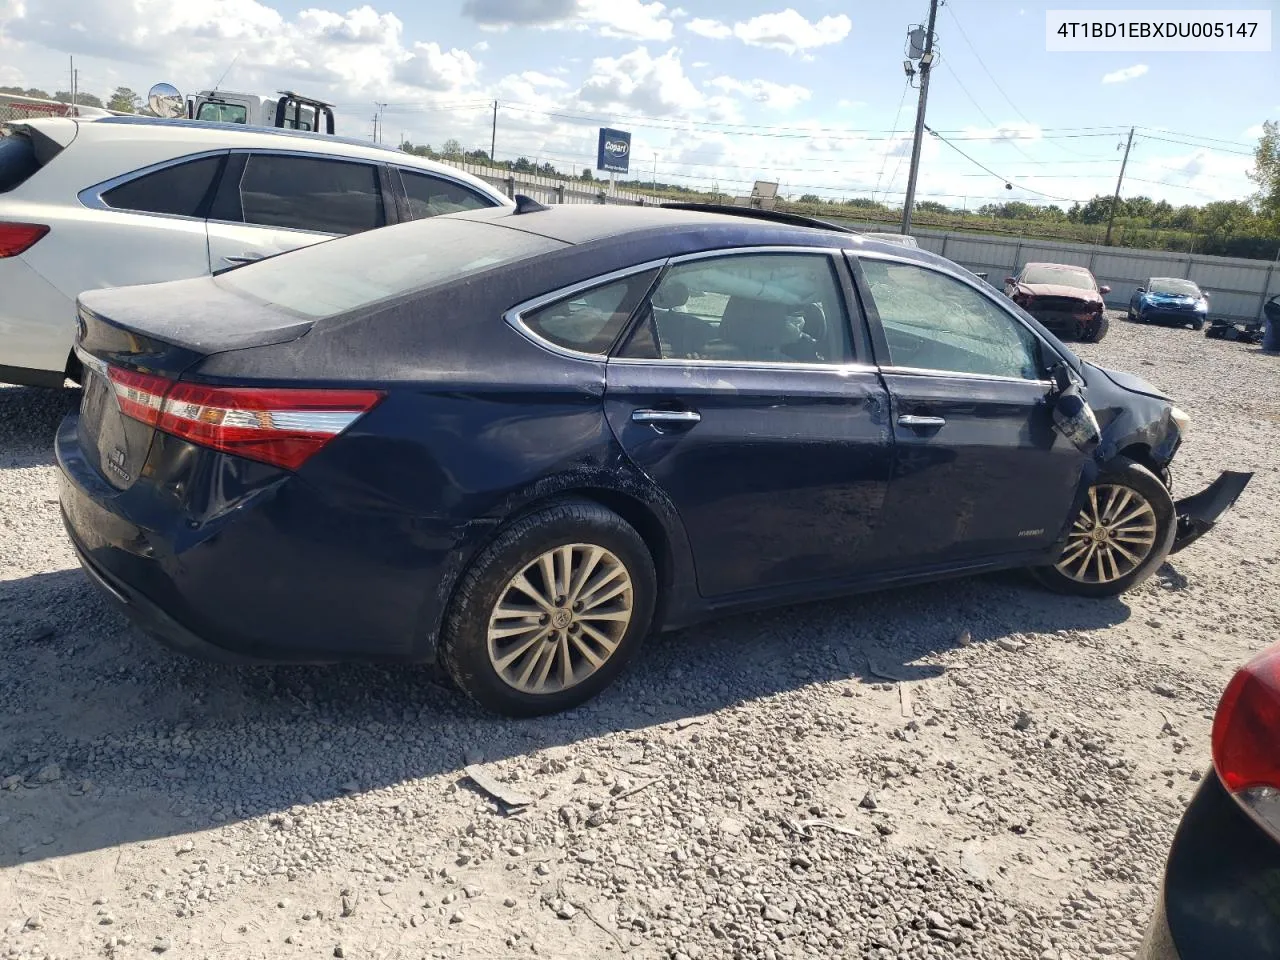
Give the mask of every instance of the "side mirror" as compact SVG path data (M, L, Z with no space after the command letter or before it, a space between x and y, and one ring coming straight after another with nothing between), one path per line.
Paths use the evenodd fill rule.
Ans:
M1138 293L1142 293L1146 292L1145 287L1140 286L1136 288L1135 292Z
M1009 285L1014 285L1017 281L1015 277L1006 277L1004 282Z
M1208 300L1210 296L1209 291L1201 291L1201 295L1203 299Z
M1099 287L1100 294L1105 295L1111 293L1111 287L1107 285L1103 285Z
M1054 386L1051 395L1055 428L1082 452L1091 453L1101 442L1101 433L1097 419L1081 392L1081 384L1075 379L1066 362L1059 362L1050 373Z

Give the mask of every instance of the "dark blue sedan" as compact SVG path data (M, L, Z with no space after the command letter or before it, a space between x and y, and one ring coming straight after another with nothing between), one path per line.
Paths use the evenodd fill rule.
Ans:
M1128 310L1128 318L1136 322L1167 324L1182 326L1190 325L1196 330L1202 330L1208 314L1208 297L1193 281L1179 278L1163 278L1155 277L1147 280L1144 285L1137 288L1131 298Z
M515 716L567 709L611 682L648 633L735 611L1001 568L1028 567L1051 589L1110 597L1145 579L1169 554L1202 534L1238 495L1248 476L1228 473L1195 499L1173 503L1168 469L1188 421L1158 389L1135 377L1084 363L1017 306L955 264L920 250L868 240L813 220L741 210L544 207L524 201L516 208L433 218L321 244L209 278L84 294L76 348L86 375L81 410L61 424L56 444L65 524L88 575L148 632L186 651L237 661L440 660L467 694Z

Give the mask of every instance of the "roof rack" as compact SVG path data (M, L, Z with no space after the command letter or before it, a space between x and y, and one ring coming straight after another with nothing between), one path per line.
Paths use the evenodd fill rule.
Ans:
M859 232L846 226L798 214L728 204L680 202L661 203L663 208L724 214L759 219L796 226L828 230L851 234Z

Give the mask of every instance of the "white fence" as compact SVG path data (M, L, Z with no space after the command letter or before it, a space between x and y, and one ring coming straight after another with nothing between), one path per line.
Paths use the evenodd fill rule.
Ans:
M998 287L1026 262L1054 262L1085 266L1095 275L1100 285L1112 287L1105 300L1111 308L1125 309L1135 289L1152 277L1174 277L1190 279L1210 295L1210 315L1241 319L1261 318L1264 302L1280 291L1280 267L1277 262L999 236L918 229L912 231L922 247L975 271L987 273L989 281ZM843 221L860 229L893 231L893 225Z
M606 180L570 180L508 170L469 162L444 161L481 179L512 197L520 193L543 203L640 204L660 202L651 195L619 189Z

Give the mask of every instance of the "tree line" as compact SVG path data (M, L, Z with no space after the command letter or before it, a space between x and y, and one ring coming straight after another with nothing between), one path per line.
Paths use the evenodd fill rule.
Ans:
M149 113L143 104L141 95L127 87L121 86L115 90L105 103L96 95L81 91L76 94L75 101L79 105L101 108L126 113ZM60 90L51 94L39 88L23 88L19 86L0 86L0 93L55 101L71 104L72 96L70 91Z

